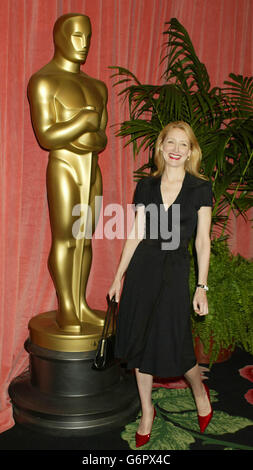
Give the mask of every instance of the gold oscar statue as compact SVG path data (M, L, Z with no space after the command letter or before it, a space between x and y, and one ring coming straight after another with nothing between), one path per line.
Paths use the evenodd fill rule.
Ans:
M90 309L86 301L85 293L92 261L91 240L98 219L95 197L102 195L102 179L97 156L106 147L107 101L107 90L105 84L83 73L79 68L86 60L90 44L91 28L89 17L79 14L62 15L56 22L54 28L55 55L51 61L31 77L28 87L28 94L34 131L41 146L49 151L49 160L47 168L47 189L52 242L48 263L58 298L58 310L35 315L29 322L29 336L24 346L29 355L29 368L11 382L9 389L15 421L29 427L55 435L60 431L60 436L86 435L109 432L114 428L124 426L135 417L140 407L139 397L134 374L128 372L116 361L99 373L92 368L97 346L103 328L105 312ZM90 210L80 217L79 205L90 206ZM79 225L78 236L73 228Z
M95 196L102 196L102 178L97 155L106 148L107 138L105 132L107 121L107 88L103 82L89 76L79 69L85 62L89 51L91 36L91 25L89 17L81 14L68 14L57 18L53 32L55 51L52 60L31 77L28 86L28 96L34 132L41 147L50 151L46 179L52 242L48 265L56 290L59 310L38 315L28 323L32 342L40 346L61 351L81 351L94 350L101 332L104 320L104 312L90 309L86 300L86 289L92 262L92 250L91 237L77 237L73 232L74 222L80 220L81 211L73 214L74 207L90 207L91 213L90 220L86 211L83 234L91 223L91 234L95 231L98 217L95 211Z

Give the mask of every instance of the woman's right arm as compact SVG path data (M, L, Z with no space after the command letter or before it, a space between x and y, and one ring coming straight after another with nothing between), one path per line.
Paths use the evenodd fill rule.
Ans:
M122 252L121 257L114 280L108 292L110 299L115 295L116 302L119 302L121 286L121 282L124 275L126 271L132 257L138 245L144 237L145 227L145 206L142 205L137 208L137 212L135 218L131 231L124 245Z

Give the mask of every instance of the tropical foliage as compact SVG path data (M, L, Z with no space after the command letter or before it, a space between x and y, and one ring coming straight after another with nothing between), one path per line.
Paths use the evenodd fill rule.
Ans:
M210 356L209 368L217 359L221 349L228 349L232 352L238 346L253 355L253 313L252 309L253 301L253 291L252 287L253 271L253 263L239 255L234 255L230 252L226 241L213 240L212 244L208 277L208 283L210 290L208 294L208 306L209 314L205 317L200 317L194 313L192 308L192 329L194 338L199 338L204 346L204 352ZM191 295L192 299L196 288L196 258L191 256L190 287Z
M252 205L253 171L253 77L245 77L231 73L228 80L224 82L223 87L211 87L210 79L206 67L198 58L188 33L176 18L172 18L166 25L166 29L164 33L166 39L161 56L161 63L164 70L161 79L162 83L157 85L143 84L138 79L131 71L121 67L110 67L116 70L113 76L118 78L114 85L125 85L118 94L128 100L129 112L129 119L121 123L120 128L116 135L128 138L125 145L132 144L134 157L141 151L147 151L147 162L134 173L136 178L146 175L155 168L154 163L154 147L156 139L161 129L170 121L182 120L188 122L193 128L201 147L203 156L202 163L202 170L212 181L215 200L212 217L212 232L218 227L222 228L222 235L229 232L227 225L230 210L237 216L241 214L247 220L247 211Z

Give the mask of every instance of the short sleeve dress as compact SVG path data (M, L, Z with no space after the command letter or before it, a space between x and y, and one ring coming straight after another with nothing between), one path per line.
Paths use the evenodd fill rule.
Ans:
M127 268L118 308L115 350L115 357L125 362L128 369L137 368L142 372L161 377L172 377L181 376L196 364L191 328L190 313L190 292L189 288L190 256L188 249L188 244L196 229L198 217L198 211L201 206L212 206L213 195L211 182L198 178L186 171L180 191L176 199L167 210L163 203L161 191L161 177L148 176L143 178L137 183L133 201L136 207L140 205L145 205L145 232L143 240L138 244ZM173 242L173 230L177 227L177 243Z

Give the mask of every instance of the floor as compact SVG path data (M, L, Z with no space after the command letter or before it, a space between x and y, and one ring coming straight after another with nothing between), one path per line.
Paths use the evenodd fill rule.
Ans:
M211 399L214 412L213 419L203 435L199 431L195 406L191 391L183 379L163 380L155 379L152 395L153 401L157 410L157 416L154 422L150 442L140 450L149 452L155 451L165 455L169 451L197 451L200 456L203 451L215 452L227 450L247 451L252 452L253 445L253 356L240 349L236 349L228 361L213 365L210 371L202 364L202 373L210 389ZM129 455L136 451L134 438L140 416L140 412L134 420L122 428L115 429L103 434L88 437L76 436L63 437L56 435L48 435L25 427L18 424L0 435L0 451L9 451L23 451L24 458L27 452L31 456L33 451L45 458L53 454L41 452L45 450L56 451L58 455L62 454L65 464L71 453L66 456L66 451L75 451L80 464L99 464L99 461L81 461L86 459L99 458L98 455L110 455L120 453ZM113 467L113 461L109 466Z

